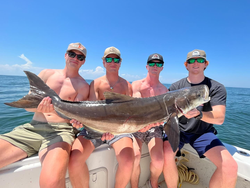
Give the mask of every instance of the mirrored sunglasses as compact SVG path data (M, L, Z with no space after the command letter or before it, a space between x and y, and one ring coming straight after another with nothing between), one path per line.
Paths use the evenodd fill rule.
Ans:
M196 60L198 63L204 63L205 61L206 60L202 58L198 58L196 59L190 59L186 62L188 62L188 64L192 64L195 63Z
M158 67L163 67L163 63L157 62L150 62L147 64L151 67L155 66L156 65Z
M114 63L119 63L120 62L120 58L115 58L107 57L109 58L105 58L105 59L107 63L111 63L113 59Z

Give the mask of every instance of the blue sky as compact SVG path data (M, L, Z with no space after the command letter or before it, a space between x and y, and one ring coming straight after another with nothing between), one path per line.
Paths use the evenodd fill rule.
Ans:
M41 1L26 0L22 1L1 1L0 12L0 75L25 75L22 70L28 70L38 74L43 68L58 69L63 69L65 65L64 54L70 42L81 42L87 49L87 57L86 62L81 69L81 75L86 79L94 79L105 74L101 58L106 47L115 46L120 50L123 60L119 74L129 81L145 78L147 71L145 67L148 56L153 53L159 53L164 57L165 65L160 77L161 82L170 84L188 75L183 64L188 52L197 49L205 50L210 63L204 74L218 81L228 87L245 87L250 88L250 14L249 10L250 1L246 0L202 0L153 0L140 1L136 0L76 1L49 1L45 0Z

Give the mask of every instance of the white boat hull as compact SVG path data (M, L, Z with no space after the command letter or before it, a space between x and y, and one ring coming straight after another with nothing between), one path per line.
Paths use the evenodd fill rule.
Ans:
M24 188L39 188L39 177L41 170L41 165L38 156L34 156L17 162L0 169L0 188L11 188L15 187ZM93 152L87 161L90 177L90 188L113 188L115 183L115 175L118 163L113 149L107 145L102 145ZM183 149L185 156L189 161L184 164L190 168L194 168L194 172L199 176L200 180L198 185L194 185L184 182L181 188L203 188L208 187L211 176L215 170L215 166L207 159L200 159L195 152L189 145L185 145ZM236 188L250 188L250 152L241 148L226 144L225 145L238 164L238 178ZM141 164L141 174L139 183L139 187L143 188L146 182L150 176L150 172L149 168L150 164L150 157L146 146L143 145ZM159 179L162 188L168 188L165 184L163 175L161 175ZM70 180L67 173L66 178L66 187L71 188ZM130 188L129 184L126 188ZM178 158L179 161L182 158Z

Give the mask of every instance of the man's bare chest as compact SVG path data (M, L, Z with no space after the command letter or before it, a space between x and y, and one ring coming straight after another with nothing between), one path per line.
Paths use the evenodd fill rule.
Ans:
M53 82L49 81L48 81L47 85L57 93L61 99L73 101L71 100L74 100L77 94L76 86L74 86L74 85L70 79L66 79L62 80L59 79Z

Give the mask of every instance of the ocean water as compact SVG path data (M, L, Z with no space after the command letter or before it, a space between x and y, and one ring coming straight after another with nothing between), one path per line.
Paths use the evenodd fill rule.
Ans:
M225 121L223 125L215 125L215 127L218 131L218 137L224 142L243 148L250 150L250 92L250 88L239 88L227 87L227 104L226 117ZM1 119L0 128L0 134L5 133L11 131L15 127L24 123L28 122L32 119L33 113L25 111L24 109L21 109L10 107L4 104L6 102L11 102L19 99L28 93L29 89L29 85L27 77L23 76L6 76L0 75L0 121ZM170 86L169 84L166 84L166 88ZM89 84L92 80L87 80Z

